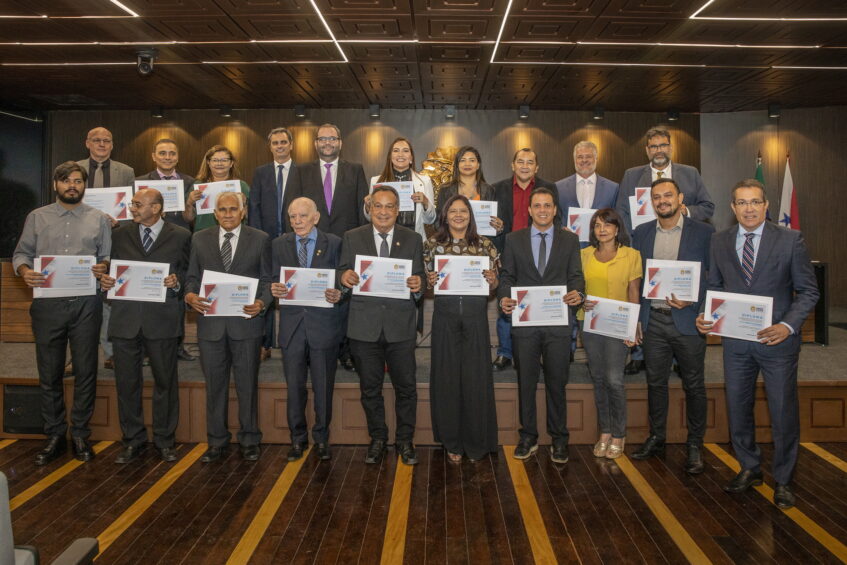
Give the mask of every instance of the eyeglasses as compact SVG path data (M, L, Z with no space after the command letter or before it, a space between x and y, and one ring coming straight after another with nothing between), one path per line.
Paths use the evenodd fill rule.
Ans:
M749 201L743 200L736 200L734 203L736 207L748 207L758 208L764 205L766 203L762 200L758 199L754 199Z
M398 208L397 204L393 203L382 204L382 203L375 202L371 205L374 210L383 210L392 211Z
M340 137L332 136L321 136L323 137L318 137L315 139L319 142L325 143L328 142L332 143L336 142L340 140Z
M61 180L59 181L68 184L76 185L80 186L84 185L84 181L81 179L72 179L68 178L68 179Z
M225 164L231 162L231 159L227 158L222 158L224 159L217 158L219 159L210 159L209 162L215 164Z
M136 201L131 201L129 205L131 209L132 208L141 208L145 206L146 204Z
M650 151L665 150L670 147L670 143L662 143L662 144L655 145L657 144L649 145L647 147Z
M87 141L89 141L94 144L103 144L107 145L112 143L112 139L108 138L91 138Z

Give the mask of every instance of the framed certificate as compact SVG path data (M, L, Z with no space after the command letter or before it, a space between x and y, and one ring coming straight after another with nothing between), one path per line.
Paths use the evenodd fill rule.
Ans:
M202 192L200 199L195 203L197 215L213 214L218 194L225 192L240 192L240 180L229 180L227 181L220 181L216 182L195 184L193 188Z
M589 242L590 230L591 230L590 221L597 209L569 207L567 212L568 216L567 226L569 230L576 234L579 238L579 242Z
M640 305L628 302L592 296L585 297L585 301L597 301L592 310L586 311L583 327L584 332L598 334L623 340L634 341L639 317Z
M538 286L534 287L511 287L511 298L518 302L512 314L512 325L516 327L527 326L568 326L568 307L564 302L564 298L567 293L567 286Z
M357 295L399 299L409 299L410 291L406 284L406 279L412 275L412 260L358 255L355 259L355 270L360 279L359 284L353 288L353 294Z
M335 271L331 269L320 269L280 267L280 280L288 289L288 293L285 298L279 299L279 305L295 305L325 308L331 308L335 305L326 301L325 291L335 286Z
M710 333L715 335L751 341L759 341L758 332L772 325L773 297L711 291L707 291L705 301L704 318L714 324Z
M490 224L492 216L497 216L498 207L498 203L495 201L469 200L474 217L478 234L486 236L497 236L496 230Z
M670 298L672 294L679 300L697 302L699 298L701 262L659 260L655 259L646 259L646 279L643 289L642 297L653 299L660 299Z
M243 312L243 308L254 303L259 281L253 278L206 270L203 274L200 287L200 297L209 302L211 306L204 316L236 317L252 318Z
M484 279L483 271L490 269L490 258L485 256L435 255L434 260L435 269L439 275L434 289L434 295L471 295L488 296L490 292L489 283Z
M99 210L105 214L116 220L130 220L129 207L132 195L132 187L126 186L124 187L94 188L86 189L83 199L83 203Z
M656 219L650 196L651 187L635 187L635 196L630 196L629 199L631 225L633 230L640 225Z
M387 186L395 189L398 193L400 204L399 211L402 212L415 211L415 204L412 199L412 196L414 192L413 183L409 181L396 181L392 182L381 182L374 186Z
M33 269L42 273L46 278L42 287L33 287L33 298L69 297L95 295L97 291L95 278L91 270L97 261L94 256L63 255L65 256L40 256L35 258Z
M115 260L111 262L109 276L116 279L115 286L108 291L107 298L117 300L122 300L156 302L162 303L166 301L167 287L164 286L164 280L169 274L170 265L166 263L145 262L124 260Z
M142 189L152 188L158 190L162 195L164 202L163 212L180 212L184 211L185 205L184 182L182 179L174 179L170 180L138 180L134 181L135 187L135 192Z

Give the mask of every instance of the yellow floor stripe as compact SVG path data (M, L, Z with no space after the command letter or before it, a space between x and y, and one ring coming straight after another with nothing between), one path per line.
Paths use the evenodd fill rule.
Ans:
M402 564L404 555L405 542L408 520L408 515L413 474L413 467L399 463L399 458L396 468L381 558L380 565Z
M557 560L549 539L547 531L525 469L522 462L511 457L515 446L504 446L503 450L510 473L515 492L530 544L534 559L536 564L557 564Z
M616 460L618 466L685 556L690 563L711 563L711 561L688 533L682 524L680 523L639 471L634 467L628 458L624 455Z
M790 518L838 558L843 563L847 563L847 546L826 531L796 507L788 510L783 510L784 514ZM707 448L727 466L737 473L741 470L739 463L728 453L716 444L704 444ZM753 488L769 501L773 500L774 491L770 486L764 484Z
M306 450L301 458L294 462L289 462L285 467L272 488L270 492L230 556L227 563L233 565L247 563L250 559L286 496L295 479L311 451L311 447Z
M173 465L166 474L162 477L127 509L106 529L98 537L100 556L104 553L111 544L121 535L163 494L176 482L183 473L201 457L208 447L206 443L199 443L189 453Z
M16 439L6 439L4 440L0 440L0 449L2 449L11 445L17 441Z
M10 510L13 511L31 499L36 496L83 464L84 462L74 459L51 473L15 497L10 502ZM98 454L113 444L113 441L101 441L93 446L93 451Z
M847 474L847 462L846 462L818 445L810 442L808 443L801 443L802 446L811 451L826 461Z

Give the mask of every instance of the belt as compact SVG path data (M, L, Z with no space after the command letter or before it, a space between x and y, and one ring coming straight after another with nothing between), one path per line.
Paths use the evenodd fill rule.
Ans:
M665 315L670 316L672 312L672 308L657 307L651 306L651 311L657 312Z

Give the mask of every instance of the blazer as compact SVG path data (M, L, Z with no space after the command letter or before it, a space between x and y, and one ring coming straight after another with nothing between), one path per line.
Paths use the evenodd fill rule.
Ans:
M261 314L250 319L235 317L206 317L202 315L197 315L197 332L200 339L216 341L226 336L235 340L261 338L264 334L265 321L264 316L273 299L270 293L271 267L270 239L264 232L242 224L239 239L228 273L236 275L259 279L256 297L264 303L265 309ZM190 259L186 276L185 293L199 293L204 270L226 272L220 255L219 238L220 227L216 225L195 233L192 239Z
M678 184L684 196L684 203L689 212L692 219L705 221L713 216L715 206L698 170L694 167L673 162L671 171L673 180ZM652 175L651 168L649 164L627 169L620 184L616 207L617 211L621 214L627 227L627 232L632 232L629 203L629 196L635 196L635 187L649 187L652 183Z
M331 308L326 308L286 305L284 301L279 304L280 317L278 341L280 346L285 349L296 331L305 332L309 347L315 349L330 349L338 346L344 335L344 310L340 304L336 304ZM280 267L299 267L297 235L293 232L288 232L272 241L272 254L273 282L280 282ZM321 269L337 269L340 260L342 240L333 234L327 234L318 230L315 248L310 268Z
M784 322L793 329L795 340L790 339L772 348L776 354L783 345L799 350L800 343L799 336L802 325L819 299L819 291L807 248L801 232L789 229L765 222L750 287L745 284L740 262L735 247L739 226L737 225L713 235L711 244L710 267L708 275L708 289L729 292L773 297L773 324Z
M698 301L682 309L671 308L671 316L678 331L683 335L700 335L695 325L695 321L702 308L705 297L707 276L711 264L710 249L712 236L715 231L713 226L683 216L683 224L677 259L681 261L696 261L701 263L699 294ZM636 227L633 237L633 247L640 252L642 260L643 284L647 284L649 277L646 267L646 259L652 259L655 244L657 220ZM647 326L650 318L650 308L651 300L641 296L640 320L644 330Z
M165 221L170 222L187 229L192 230L191 222L186 222L181 211L179 212L165 212L164 217ZM184 173L179 173L184 185L184 190L185 198L187 199L189 193L193 190L194 178ZM162 180L156 169L144 175L135 178L135 180Z
M109 172L110 180L109 185L113 187L126 186L133 186L133 182L135 178L135 174L133 168L127 165L109 158ZM77 164L83 168L88 174L90 159L87 158L77 161Z
M182 292L168 289L165 303L118 300L111 300L112 316L109 321L108 335L115 338L132 339L142 332L146 339L167 339L182 336L184 331L182 321L184 310L180 303ZM143 250L139 224L132 222L123 224L112 231L111 259L166 263L170 265L168 274L176 274L180 287L184 286L189 259L191 232L184 228L166 221L148 253Z
M290 230L290 225L287 212L288 205L297 196L292 196L291 188L297 185L296 177L298 170L293 161L289 161L291 165L283 188L282 221L281 225L278 213L279 207L275 175L276 165L275 161L257 167L252 180L249 203L248 225L265 232L273 239Z
M290 184L291 198L303 196L314 200L321 215L318 225L319 230L342 237L346 231L366 224L363 208L364 199L368 192L368 186L361 164L339 160L335 188L332 201L332 214L327 211L320 168L323 164L322 160L299 166L296 182Z
M502 254L505 243L505 236L513 231L514 206L513 189L514 176L501 180L492 185L495 192L495 198L498 203L498 216L504 223L504 228L502 233L492 238L492 241ZM549 189L556 193L556 185L536 176L535 179L535 188L544 187ZM557 227L561 225L562 212L561 207L557 207L556 222ZM529 218L529 212L527 211L527 218Z
M430 177L412 171L412 181L414 185L413 190L416 192L423 192L429 201L429 207L425 208L420 204L415 204L415 231L425 240L427 236L425 231L424 224L434 224L437 218L435 203L434 191ZM373 192L373 187L378 183L379 175L371 177L369 185L369 194ZM367 221L370 221L370 214L366 211L364 215Z
M609 208L615 208L618 196L619 186L618 184L597 174L596 179L595 194L590 208L598 209ZM580 207L576 190L577 174L573 174L558 181L555 184L558 195L558 205L564 217L569 207Z
M415 339L417 308L416 303L420 296L411 296L405 300L385 298L369 297L353 294L350 299L347 335L350 339L372 342L376 342L383 333L387 342L396 342ZM355 268L356 255L378 256L378 252L374 241L372 224L368 224L347 232L343 239L340 264L337 272L339 278L346 270ZM395 224L392 244L390 250L390 258L412 259L412 275L422 276L422 281L426 281L422 255L422 238L414 231Z
M437 191L436 202L437 219L441 217L444 205L450 198L458 194L458 183L450 182L439 187ZM486 183L479 187L480 200L487 201L492 201L497 200L493 186ZM498 217L500 217L499 204L498 206Z
M532 228L525 228L506 235L504 251L501 258L500 282L497 293L498 299L511 296L511 287L559 285L566 285L569 292L574 289L584 294L585 284L582 268L578 237L570 231L553 228L553 240L548 263L542 276L536 267L530 240ZM556 335L566 336L571 334L571 326L552 326L544 328ZM515 336L527 336L538 328L532 327L513 327L511 331ZM575 324L572 308L568 323Z

